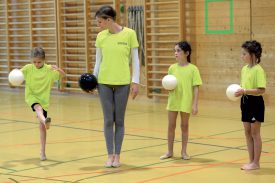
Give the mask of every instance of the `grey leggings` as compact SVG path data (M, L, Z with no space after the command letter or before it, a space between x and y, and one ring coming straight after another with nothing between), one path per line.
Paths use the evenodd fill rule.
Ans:
M122 144L124 135L124 122L125 112L127 104L130 86L131 85L111 85L99 84L98 86L98 90L103 111L104 117L104 133L106 142L107 150L109 155L114 154L120 154ZM115 132L114 129L114 125L115 127ZM115 150L114 148L115 145Z

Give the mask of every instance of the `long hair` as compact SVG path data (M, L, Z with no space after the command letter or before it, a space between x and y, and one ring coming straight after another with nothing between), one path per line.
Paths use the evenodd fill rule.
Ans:
M113 8L113 7L106 5L107 6L103 6L96 11L95 16L95 17L99 17L105 19L110 18L114 20L116 20L116 12Z
M192 50L190 44L186 41L182 41L175 44L178 45L180 49L184 51L184 53L189 52L188 57L187 55L187 60L190 64L191 62L191 54Z
M242 48L243 48L248 51L248 52L253 59L253 55L255 55L256 59L256 63L260 63L261 61L262 48L260 43L255 40L249 40L251 41L247 41L242 44Z

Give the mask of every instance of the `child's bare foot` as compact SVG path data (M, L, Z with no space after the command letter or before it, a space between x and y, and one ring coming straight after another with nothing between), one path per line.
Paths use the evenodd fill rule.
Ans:
M47 117L45 120L45 124L44 124L46 129L49 129L50 127L51 122L51 118Z
M163 160L173 157L173 154L171 153L167 153L165 154L161 156L160 155L160 160Z
M190 160L192 158L187 154L182 154L182 159L185 160Z
M250 163L246 163L248 164L244 164L241 168L241 170L245 170Z
M260 166L258 164L254 163L251 163L247 164L242 167L244 171L245 170L255 170L260 168Z
M40 154L40 160L43 161L47 160L46 155L44 154Z

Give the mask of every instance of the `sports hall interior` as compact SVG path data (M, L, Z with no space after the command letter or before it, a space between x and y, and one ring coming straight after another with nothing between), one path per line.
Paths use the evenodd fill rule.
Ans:
M257 183L270 183L275 181L275 46L275 0L269 0L0 0L0 171L0 182L7 183L21 182L34 183L88 183L92 182L101 183L115 182L124 183L166 182ZM117 22L121 25L135 29L140 43L139 53L140 63L140 92L135 100L129 99L125 118L125 135L121 155L121 168L105 168L104 165L107 155L103 131L103 116L98 95L85 93L78 86L79 76L84 73L92 73L95 63L95 40L99 30L96 25L95 14L96 10L103 5L111 5L117 10ZM265 114L265 121L262 125L261 132L263 145L261 159L261 168L253 171L240 171L240 166L248 161L244 131L241 120L240 101L235 102L228 100L225 94L227 86L233 83L240 83L240 73L244 63L241 59L241 46L244 41L253 39L261 42L263 49L261 65L267 73L267 85L264 97L266 107ZM174 158L166 160L159 159L167 150L167 112L166 108L168 93L161 85L161 80L167 73L168 67L175 62L174 44L182 40L189 41L192 47L191 63L198 67L203 83L199 90L199 114L190 116L188 151L192 158L187 161L180 159L181 141L179 119L177 125L174 152ZM8 74L12 69L21 68L26 64L31 63L30 50L39 46L45 48L47 64L57 65L66 72L66 76L53 86L49 114L52 119L52 125L47 135L47 161L39 161L39 136L38 123L35 115L24 102L24 83L16 88L8 82Z

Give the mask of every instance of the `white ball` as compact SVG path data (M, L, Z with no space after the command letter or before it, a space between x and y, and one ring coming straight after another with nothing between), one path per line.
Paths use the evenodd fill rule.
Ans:
M8 78L9 82L14 86L18 86L22 84L24 80L24 76L21 70L17 69L14 69L9 73Z
M232 84L228 86L226 90L226 94L229 100L230 99L232 101L237 101L240 97L241 96L237 97L235 96L235 92L240 89L241 89L240 85L236 84Z
M162 82L162 86L167 90L172 90L176 88L177 84L177 80L175 76L173 75L167 75L163 77Z

